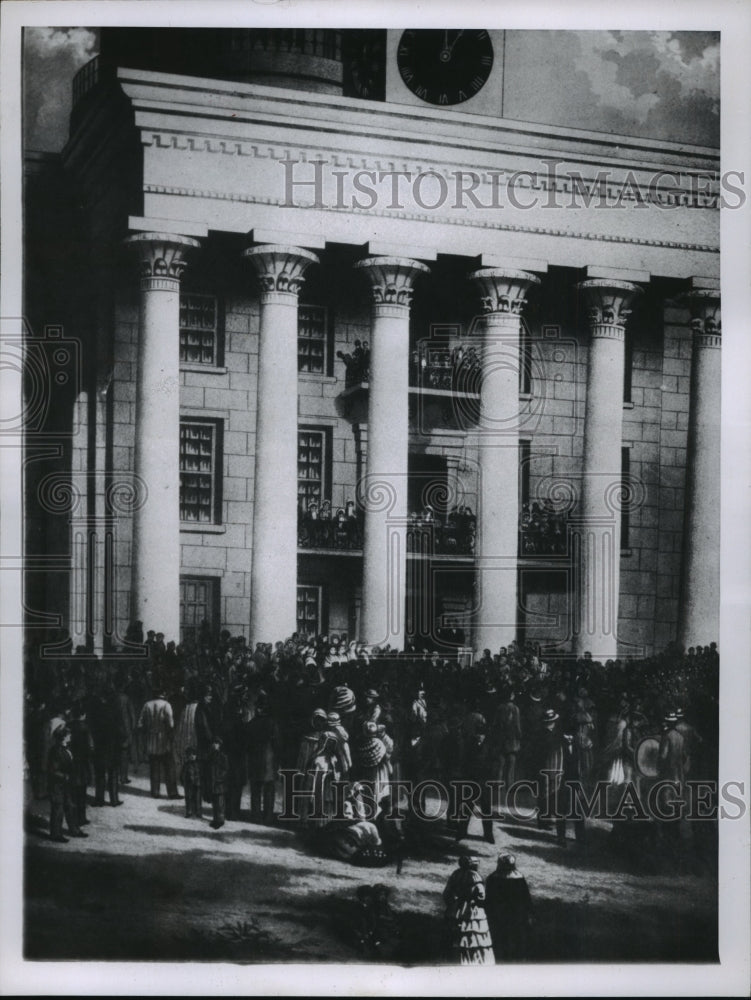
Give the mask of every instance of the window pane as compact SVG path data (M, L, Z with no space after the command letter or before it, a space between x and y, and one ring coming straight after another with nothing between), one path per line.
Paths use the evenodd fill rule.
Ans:
M298 309L298 370L302 372L309 372L319 374L324 374L326 369L326 310L322 306L300 305Z
M298 500L302 509L306 510L311 499L322 499L323 493L322 489L324 474L324 431L312 431L308 430L298 432Z
M214 520L215 496L216 425L212 423L180 423L180 521L195 523L209 523Z
M180 296L180 361L188 363L216 365L217 323L218 313L216 296L185 293Z

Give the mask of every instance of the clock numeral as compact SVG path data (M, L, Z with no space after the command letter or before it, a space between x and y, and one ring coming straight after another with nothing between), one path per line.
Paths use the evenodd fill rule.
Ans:
M476 93L483 85L485 81L483 77L476 75L471 82L471 86Z
M479 63L483 66L492 66L492 56L482 56Z
M483 30L479 32L477 36L479 40L485 40L489 38L487 30Z
M424 99L426 98L428 92L426 87L422 86L416 87L414 92L419 98Z
M402 77L405 82L409 83L414 77L414 73L412 69L407 67L402 70Z
M438 103L442 105L448 105L449 101L448 99L448 95L445 93L441 93L439 96L439 101Z
M458 101L462 101L467 100L469 95L467 95L461 88L458 92Z
M406 56L409 55L409 48L403 45L399 47L398 51L398 55L402 56Z

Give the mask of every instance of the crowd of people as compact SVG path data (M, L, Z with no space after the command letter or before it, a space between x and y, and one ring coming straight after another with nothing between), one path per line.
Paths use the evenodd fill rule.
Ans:
M526 556L533 555L564 555L568 552L567 521L566 514L557 509L549 500L522 503L520 514L520 554Z
M438 514L431 505L410 512L406 532L407 548L409 552L455 555L473 555L475 550L477 519L469 505L458 504L445 514ZM305 548L360 550L363 544L363 510L350 498L343 507L335 508L329 499L301 502L298 512L298 546ZM521 507L519 524L520 538L519 553L525 556L566 554L568 548L566 515L557 510L549 501L541 502L525 502Z
M533 645L487 650L470 666L438 650L369 648L344 636L300 636L251 648L244 637L212 636L207 626L179 647L136 623L129 633L130 651L101 661L82 652L53 660L29 658L26 668L25 756L34 795L51 798L50 836L62 842L64 817L69 836L85 836L92 782L94 806L121 806L120 789L134 764L149 763L151 795L185 799L186 816L200 817L205 806L215 828L242 817L242 800L249 794L251 822L275 823L280 799L283 819L294 822L319 850L360 865L382 865L415 848L419 824L411 825L391 807L394 782L440 782L449 792L445 831L458 840L466 838L473 807L480 805L485 839L494 841L487 781L502 781L505 788L553 770L589 785L600 778L617 787L626 784L636 772L636 749L646 735L657 739L663 777L714 776L718 738L718 654L715 644L686 651L674 648L648 659L599 663L586 654L582 659L543 660ZM551 798L562 794L559 788L538 790L538 823L555 829L560 844L566 844L566 820L546 821ZM478 804L450 802L453 782L477 781L484 790ZM576 837L584 839L585 823L575 823Z
M410 351L409 364L409 385L416 388L476 394L480 391L482 365L479 351L474 347L456 346L452 349L431 347L421 344ZM370 348L368 342L356 340L351 352L338 351L337 356L345 366L345 385L350 387L369 382L370 372Z

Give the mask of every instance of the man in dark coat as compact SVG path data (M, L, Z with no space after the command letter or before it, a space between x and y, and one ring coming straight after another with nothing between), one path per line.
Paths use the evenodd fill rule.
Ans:
M221 709L217 706L211 688L207 687L197 705L194 719L198 757L203 770L202 788L205 801L210 801L210 791L209 758L213 740L220 735L221 721Z
M247 733L249 754L248 761L251 795L251 818L253 822L272 823L274 818L275 790L275 783L280 764L281 742L279 727L269 712L268 698L262 694L256 703L256 714L248 725Z
M209 788L213 812L211 826L215 829L221 828L225 822L225 801L228 772L228 763L226 754L222 751L222 739L217 736L212 741L208 760Z
M124 784L130 784L129 769L133 754L133 745L137 719L134 704L127 690L128 682L127 674L121 674L116 685L118 706L120 715L120 726L122 734L122 747L120 757L120 781Z
M90 701L88 715L89 723L94 745L95 805L104 805L106 787L110 806L120 806L122 802L119 797L119 779L125 735L117 694L111 684L104 684Z
M486 739L484 721L475 723L473 734L463 742L463 778L480 786L480 795L477 802L481 811L484 840L489 843L494 843L493 822L490 817L492 805L490 790L487 782L494 779L492 759ZM471 806L465 802L462 807L462 812L456 834L457 841L467 837L471 814Z
M230 713L228 721L224 728L224 748L228 762L228 781L227 785L226 818L232 820L240 819L240 815L243 790L248 779L248 729L249 723L245 721L245 707L242 702L243 689L236 689L232 694L231 704L227 706Z
M516 781L516 760L521 748L521 717L519 709L515 703L515 696L512 687L507 687L502 690L500 703L494 717L490 737L491 751L494 755L496 768L495 778L503 783L506 791Z
M517 870L514 855L503 853L498 858L496 871L490 874L486 881L486 892L485 909L491 935L496 962L515 963L529 957L529 941L533 918L531 895L526 880Z
M538 826L548 828L552 820L560 811L560 799L564 760L564 748L562 736L558 727L559 717L553 708L545 710L540 724L538 748L539 758L539 770L537 775L538 789Z
M73 710L69 726L70 734L70 749L73 760L73 766L71 776L71 796L76 815L78 827L89 824L86 814L87 796L87 791L93 759L94 745L83 706L79 703Z
M73 770L73 758L70 749L70 732L65 724L61 722L53 732L53 744L49 752L47 761L48 787L50 802L50 840L61 843L67 843L69 839L63 836L63 816L66 822L70 836L84 838L88 836L79 826L71 794L71 781Z

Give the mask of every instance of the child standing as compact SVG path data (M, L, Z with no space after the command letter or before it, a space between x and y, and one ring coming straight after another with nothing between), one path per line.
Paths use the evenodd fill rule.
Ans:
M181 782L184 788L185 802L185 812L186 818L202 816L202 806L200 780L201 770L197 757L196 747L190 746L185 749L185 760L181 774Z

